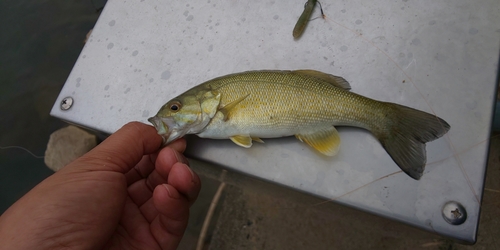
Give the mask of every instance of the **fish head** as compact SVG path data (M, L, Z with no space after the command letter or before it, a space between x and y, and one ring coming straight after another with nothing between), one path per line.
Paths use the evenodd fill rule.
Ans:
M161 107L161 108L155 116L148 119L155 127L159 135L163 136L164 144L165 145L187 134L195 134L201 132L209 123L217 111L220 101L220 95L212 91L195 91L191 90L171 100Z

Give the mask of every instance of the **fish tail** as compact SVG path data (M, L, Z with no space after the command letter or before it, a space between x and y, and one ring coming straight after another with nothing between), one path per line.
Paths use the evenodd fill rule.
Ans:
M387 103L391 110L386 117L385 125L373 132L391 157L400 168L412 178L419 180L423 173L426 162L426 158L425 143L436 139L447 133L451 126L442 119L434 115L407 107L391 103Z

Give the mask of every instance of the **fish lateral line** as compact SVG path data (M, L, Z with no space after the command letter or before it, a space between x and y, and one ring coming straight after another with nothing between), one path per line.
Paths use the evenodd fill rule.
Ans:
M326 19L326 15L324 13L321 2L319 1L316 2L319 4L321 13L321 17L324 19ZM320 17L316 17L316 18L311 19L314 20Z

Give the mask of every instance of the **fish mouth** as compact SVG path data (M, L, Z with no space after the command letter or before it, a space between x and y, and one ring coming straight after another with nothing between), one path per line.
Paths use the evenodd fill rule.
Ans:
M168 126L164 123L162 119L156 116L148 118L148 121L153 124L153 125L157 131L158 134L162 136L163 140L163 145L167 144L169 138L171 133L169 133L169 131Z

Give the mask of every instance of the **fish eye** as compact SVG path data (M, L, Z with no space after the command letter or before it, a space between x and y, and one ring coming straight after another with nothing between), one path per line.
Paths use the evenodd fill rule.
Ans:
M180 110L181 106L182 105L178 102L175 102L171 103L169 107L171 111L172 111L176 112Z

